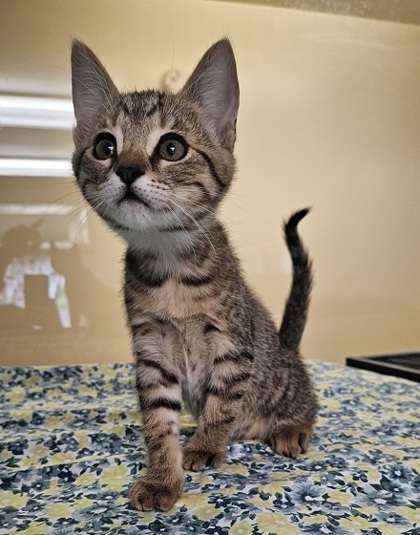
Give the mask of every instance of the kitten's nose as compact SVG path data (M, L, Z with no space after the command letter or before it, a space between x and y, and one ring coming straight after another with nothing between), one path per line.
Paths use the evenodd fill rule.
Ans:
M128 186L134 183L137 178L144 174L143 170L140 166L136 165L120 165L115 171L122 181L124 183Z

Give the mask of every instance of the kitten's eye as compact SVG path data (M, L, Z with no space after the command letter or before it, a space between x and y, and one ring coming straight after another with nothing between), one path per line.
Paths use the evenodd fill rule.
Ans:
M103 133L98 135L96 139L94 150L94 155L97 159L102 160L106 160L115 156L116 154L116 141L113 135L109 133Z
M180 136L173 134L169 134L161 139L159 146L159 156L163 159L169 161L177 161L183 158L187 153L188 148L187 144L184 139Z

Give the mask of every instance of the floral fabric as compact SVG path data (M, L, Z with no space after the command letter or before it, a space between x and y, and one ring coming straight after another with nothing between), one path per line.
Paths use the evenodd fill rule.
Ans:
M314 437L307 454L292 460L275 455L267 445L255 442L237 442L229 447L224 465L218 470L210 468L200 473L187 473L184 492L174 508L167 513L135 511L128 503L128 489L134 478L145 473L145 450L133 384L133 367L129 364L0 369L0 534L54 535L91 534L225 534L244 535L275 534L416 535L420 533L420 486L419 387L416 383L319 361L308 362L319 397L320 409ZM184 444L195 429L189 414L184 414L181 440Z

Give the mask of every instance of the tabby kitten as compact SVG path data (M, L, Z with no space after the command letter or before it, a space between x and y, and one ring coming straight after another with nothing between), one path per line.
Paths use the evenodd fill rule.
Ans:
M296 213L285 226L286 239L293 261L293 284L279 332L268 313L246 284L224 229L216 218L217 207L229 188L236 168L233 153L239 93L235 59L229 41L224 38L208 50L181 91L175 95L154 91L120 93L95 55L83 43L75 42L72 51L72 81L74 106L77 123L74 133L75 151L73 159L74 172L85 198L110 227L127 240L124 293L136 366L136 381L148 454L148 469L145 478L135 482L130 493L132 506L144 510L168 510L181 495L185 470L201 470L208 466L219 467L223 462L228 442L237 439L266 441L277 454L294 457L307 449L315 420L316 402L309 378L298 352L307 313L311 283L311 265L295 228L307 210ZM182 453L179 444L179 421L182 399L198 420L196 432Z

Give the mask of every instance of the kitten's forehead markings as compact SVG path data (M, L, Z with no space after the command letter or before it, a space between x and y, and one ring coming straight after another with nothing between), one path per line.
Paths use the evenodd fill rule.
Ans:
M158 96L151 104L151 105L149 109L146 113L146 117L149 118L153 115L154 115L159 111L160 103L160 96Z
M115 138L117 142L117 152L119 153L122 151L124 143L124 139L122 126L124 119L124 115L122 111L118 116L115 124L112 128Z
M155 128L155 129L151 131L148 137L146 145L146 151L149 156L151 156L156 148L161 137L165 134L171 131L167 128Z

